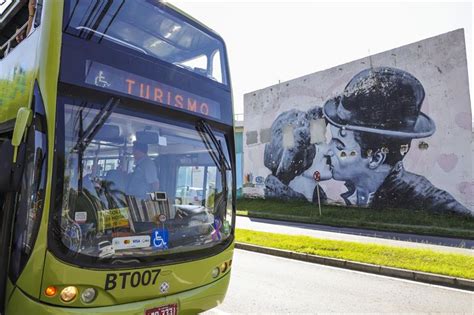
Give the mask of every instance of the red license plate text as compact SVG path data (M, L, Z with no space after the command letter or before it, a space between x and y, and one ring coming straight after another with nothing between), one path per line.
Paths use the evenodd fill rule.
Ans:
M172 304L164 306L163 306L151 309L149 309L145 311L145 315L176 315L178 314L177 309L177 304Z

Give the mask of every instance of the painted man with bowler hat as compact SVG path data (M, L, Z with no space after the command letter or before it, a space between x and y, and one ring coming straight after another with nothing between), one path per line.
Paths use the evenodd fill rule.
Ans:
M329 100L324 104L323 113L330 126L332 138L327 151L326 158L335 180L345 181L348 192L341 195L347 204L377 208L398 208L418 210L423 209L428 211L472 215L470 211L446 192L433 186L425 177L408 172L404 168L402 160L410 148L412 139L427 138L435 132L435 124L421 109L425 94L422 84L410 73L395 68L379 67L364 70L353 77L347 85L342 95Z

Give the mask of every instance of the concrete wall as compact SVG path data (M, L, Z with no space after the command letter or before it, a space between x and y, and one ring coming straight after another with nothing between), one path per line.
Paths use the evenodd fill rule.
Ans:
M474 213L474 200L472 119L463 29L451 32L411 44L249 93L244 96L244 193L248 196L305 199L316 202L316 181L313 176L320 177L320 198L326 203L372 207L424 208L432 211ZM344 143L344 149L336 145L341 139Z

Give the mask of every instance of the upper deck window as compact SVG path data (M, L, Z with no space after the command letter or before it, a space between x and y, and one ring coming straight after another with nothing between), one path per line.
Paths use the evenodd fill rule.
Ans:
M119 45L151 57L157 58L218 82L227 85L222 41L181 19L176 15L169 13L167 8L158 1L150 0L136 0L132 1L120 0L68 0L66 7L66 17L65 32L78 37L105 45L110 44Z

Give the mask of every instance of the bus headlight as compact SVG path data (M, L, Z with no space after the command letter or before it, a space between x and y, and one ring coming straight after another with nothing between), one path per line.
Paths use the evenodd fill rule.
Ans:
M217 267L213 269L212 272L212 276L213 278L217 278L219 275L220 271L219 267Z
M64 302L68 302L72 301L76 297L78 293L78 289L74 286L68 286L61 291L60 296L61 300Z
M81 295L81 300L85 303L89 303L93 301L95 299L96 295L96 290L93 288L88 288L84 290Z

